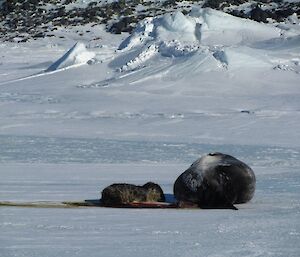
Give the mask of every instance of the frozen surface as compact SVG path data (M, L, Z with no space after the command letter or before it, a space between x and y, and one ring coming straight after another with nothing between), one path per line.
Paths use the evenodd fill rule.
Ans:
M257 190L254 198L249 204L237 205L239 211L223 210L147 210L96 208L65 209L1 208L1 231L0 250L3 256L108 256L139 256L147 252L147 256L197 256L201 255L210 256L298 256L300 235L299 230L300 206L299 197L300 189L299 164L295 165L299 159L299 152L287 156L282 164L278 158L279 149L274 149L259 160L253 160L251 156L248 162L256 172L257 180ZM115 181L141 184L149 180L160 183L166 193L172 193L173 182L180 173L189 166L189 162L180 164L162 163L129 162L116 155L115 164L77 164L72 163L56 164L54 160L46 164L31 163L23 164L1 163L1 200L21 201L98 199L101 189ZM241 147L241 157L238 152L234 155L242 159L243 150L256 155L256 149L251 150ZM233 145L226 150L234 153ZM153 151L148 151L150 160ZM183 153L179 150L176 157ZM100 155L98 162L103 161Z
M78 30L91 30L88 35L78 36L76 31L61 28L56 32L65 38L47 38L21 44L0 43L0 201L52 201L97 199L105 186L115 182L124 182L142 184L150 180L159 183L167 194L172 194L173 181L202 154L217 151L233 155L251 166L257 175L257 188L254 199L248 204L237 206L239 211L223 210L127 210L98 208L50 209L0 207L0 255L5 257L20 256L106 256L255 256L299 256L300 222L300 172L300 103L300 39L299 24L267 25L241 19L209 9L194 10L189 17L178 13L144 20L131 36L106 34L101 26L78 26ZM76 5L86 4L90 1L77 1ZM49 67L53 67L50 72L44 72Z

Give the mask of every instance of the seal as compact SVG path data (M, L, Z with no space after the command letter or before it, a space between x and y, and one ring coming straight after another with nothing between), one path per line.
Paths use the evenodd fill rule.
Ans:
M142 186L132 185L134 184L119 183L113 184L107 187L102 191L101 196L101 202L103 206L116 207L132 203L147 202L165 202L165 197L163 191L159 185L152 182L148 182Z
M185 171L177 178L174 184L174 196L178 201L180 206L187 206L190 204L194 204L201 208L214 208L237 209L233 204L245 203L251 200L254 194L256 181L255 175L252 169L246 164L232 156L222 153L216 152L214 153L210 153L198 159Z

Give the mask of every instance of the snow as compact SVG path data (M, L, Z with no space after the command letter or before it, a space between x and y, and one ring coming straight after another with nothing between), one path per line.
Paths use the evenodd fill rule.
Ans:
M165 15L161 18L149 18L144 20L130 37L120 45L120 49L131 48L149 41L162 42L175 40L185 44L194 42L198 42L202 45L218 45L229 46L241 44L250 44L254 42L267 40L273 38L278 38L282 32L280 29L270 25L263 24L247 19L238 18L225 13L208 8L201 9L197 8L194 8L189 16L184 16L181 12L177 12Z
M177 13L168 14L164 15L157 23L155 31L156 37L161 40L164 41L178 40L184 42L192 42L197 40L195 33L195 24L193 20L190 20L188 16L184 16L181 12L175 12Z
M64 69L72 67L76 67L80 65L86 64L96 55L92 52L88 51L87 50L84 44L79 42L80 43L77 43L70 49L61 57L50 66L47 68L46 72L53 71L60 69Z
M264 24L258 23L254 21L247 19L243 19L236 17L230 15L219 11L208 8L202 9L192 9L191 15L200 26L198 26L199 32L201 36L201 42L208 45L215 44L229 45L242 44L248 44L252 42L267 40L267 39L279 37L281 32L278 28Z
M223 210L132 210L100 208L51 209L0 207L0 250L1 256L124 256L225 256L299 256L300 218L299 185L300 151L298 139L300 135L300 83L299 24L266 25L238 18L208 9L200 9L187 16L178 13L144 20L133 34L110 35L100 26L79 26L75 29L58 29L57 35L65 35L64 40L58 37L46 38L20 44L8 42L0 43L0 160L1 166L0 201L52 201L98 199L103 188L112 183L122 182L142 184L148 181L159 183L167 195L171 196L175 179L197 159L209 152L221 152L229 154L248 164L254 170L257 180L256 192L250 203L238 205L239 211ZM77 31L92 31L79 38Z
M265 55L265 51L253 47L253 43L263 42L281 37L285 32L280 29L273 26L259 23L246 19L238 18L209 8L199 9L194 8L189 16L185 16L180 12L171 13L159 18L149 18L141 22L136 31L120 44L119 49L123 52L135 49L134 58L130 59L120 70L125 71L132 70L142 66L152 57L159 54L164 57L179 57L190 56L196 54L198 59L195 66L201 65L200 70L205 71L219 70L219 68L234 69L238 69L242 67L257 68L270 68L275 67ZM188 58L189 63L194 58ZM187 73L184 68L182 73ZM188 71L192 70L189 66ZM130 55L134 54L130 51Z

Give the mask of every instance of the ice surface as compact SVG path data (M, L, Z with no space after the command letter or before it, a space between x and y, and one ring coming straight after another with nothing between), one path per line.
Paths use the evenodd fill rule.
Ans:
M88 164L95 163L106 163L110 164L117 163L150 163L154 164L161 163L171 163L178 164L187 163L188 166L202 155L210 152L214 152L218 151L234 155L238 155L241 159L246 160L250 165L274 167L278 165L285 167L296 167L300 166L300 147L284 147L261 145L257 146L245 145L229 145L225 144L219 145L192 143L183 143L148 141L134 141L82 138L39 137L35 136L8 136L0 135L0 163L12 163L16 162L23 163L55 163L59 164L68 163Z
M178 13L158 18L149 18L143 21L132 35L108 35L101 26L80 26L70 30L59 29L57 33L65 38L46 38L20 44L6 42L0 44L1 57L0 62L0 201L51 201L97 199L105 186L115 182L142 184L150 180L159 183L167 194L172 194L173 181L194 161L205 153L217 151L232 155L245 162L254 170L257 180L257 189L252 202L238 206L239 211L223 210L127 210L96 208L62 209L36 209L0 207L0 255L5 257L18 256L60 256L64 257L83 256L242 256L299 256L300 222L299 182L300 92L299 24L267 25L241 19L208 9L194 11L189 17ZM59 60L50 72L44 72L54 59ZM76 30L92 31L79 37ZM81 42L68 51L80 38Z
M94 208L72 209L46 209L1 207L1 229L0 252L6 256L41 256L73 256L77 254L92 256L138 256L146 252L148 256L185 256L186 252L191 256L264 256L298 256L299 248L300 227L299 220L300 207L299 196L299 153L292 155L295 150L290 149L290 155L282 155L282 149L272 149L263 157L259 149L242 147L237 152L235 146L228 146L227 152L235 152L235 156L244 160L248 160L243 151L247 152L250 157L249 162L256 173L257 181L257 189L254 199L249 203L238 206L239 210L142 210ZM48 160L48 164L31 163L1 163L1 200L22 201L33 201L46 200L53 201L66 200L97 199L104 187L114 182L126 182L138 184L151 180L160 184L166 193L172 193L173 180L189 166L190 162L175 163L142 163L138 161L131 162L124 158L124 150L121 157L116 151L113 164L100 163L103 159L99 155L99 163L89 164L71 163L67 161L61 164L56 164L56 159ZM256 156L269 161L255 164L251 159ZM142 147L151 160L155 148L149 149ZM131 150L130 143L118 143ZM177 148L175 156L182 154L181 148ZM285 164L278 162L276 158L282 158ZM64 152L58 147L57 154ZM15 162L20 160L15 156Z

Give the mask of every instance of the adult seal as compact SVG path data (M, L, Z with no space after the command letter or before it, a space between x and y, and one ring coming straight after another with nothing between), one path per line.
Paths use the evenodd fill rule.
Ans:
M215 153L210 153L198 159L184 172L178 177L174 184L174 194L179 203L180 206L196 205L201 208L216 208L237 209L233 204L245 203L252 199L255 189L256 179L253 170L246 164L230 155L217 152Z

